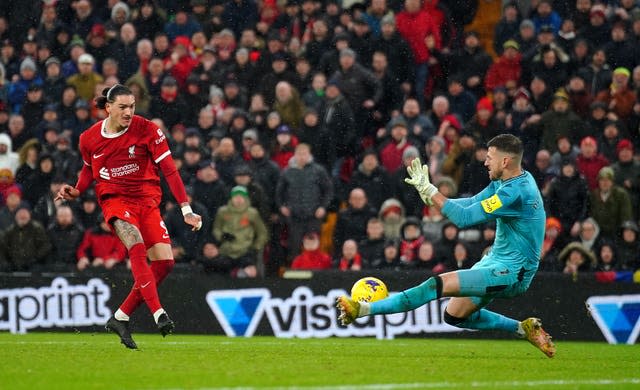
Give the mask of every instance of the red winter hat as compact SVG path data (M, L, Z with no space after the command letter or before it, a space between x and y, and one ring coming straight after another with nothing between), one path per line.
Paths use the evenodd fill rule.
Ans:
M489 97L482 97L478 102L476 106L476 110L479 111L484 109L485 110L489 110L487 111L493 112L493 105Z
M455 128L455 129L459 131L462 127L459 121L456 116L452 114L447 114L449 115L444 116L442 120L445 121L449 121L450 125L451 126Z
M634 147L633 143L630 140L626 139L621 139L623 140L619 141L616 147L616 152L617 154L621 152L619 151L626 149L630 149L633 153Z

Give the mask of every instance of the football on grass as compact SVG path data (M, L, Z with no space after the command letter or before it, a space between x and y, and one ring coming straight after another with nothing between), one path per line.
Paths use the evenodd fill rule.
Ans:
M351 290L351 298L356 301L361 302L374 302L386 298L388 295L388 290L385 284L380 279L373 277L365 277L355 282Z

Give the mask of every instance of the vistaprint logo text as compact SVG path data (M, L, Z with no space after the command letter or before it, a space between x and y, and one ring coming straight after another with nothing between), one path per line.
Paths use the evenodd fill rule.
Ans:
M433 301L411 312L367 317L359 319L349 326L344 326L339 323L335 301L338 296L346 294L342 289L331 290L325 295L315 295L310 288L302 286L296 288L288 298L271 297L270 290L263 288L232 290L216 290L208 292L206 300L223 329L228 336L252 336L260 322L264 319L268 322L275 336L285 338L297 337L302 338L314 338L361 336L374 336L380 339L391 339L398 335L427 333L458 332L462 330L448 325L441 320L448 299Z
M106 306L111 293L110 288L100 279L95 278L82 285L70 285L65 278L59 277L51 281L51 286L35 288L0 289L0 330L8 330L12 333L26 333L29 329L74 326L87 326L104 323L111 315L111 310Z

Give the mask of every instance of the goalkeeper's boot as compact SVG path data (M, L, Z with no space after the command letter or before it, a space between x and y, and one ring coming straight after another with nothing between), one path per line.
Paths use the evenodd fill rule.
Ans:
M346 296L341 296L336 299L336 307L340 310L340 314L338 318L341 321L342 325L347 325L353 322L358 316L360 308L360 303L353 300Z
M159 330L163 337L173 332L174 328L175 328L175 324L169 317L166 313L164 313L160 315L158 319L157 326Z
M128 328L129 321L120 321L113 316L106 322L105 328L107 331L111 331L119 335L122 344L124 344L127 348L132 349L136 349L138 348L135 342L132 338L131 334Z
M552 341L552 337L542 328L541 320L537 318L530 318L523 320L520 324L525 333L524 336L528 341L539 349L548 357L553 357L556 352L556 347Z

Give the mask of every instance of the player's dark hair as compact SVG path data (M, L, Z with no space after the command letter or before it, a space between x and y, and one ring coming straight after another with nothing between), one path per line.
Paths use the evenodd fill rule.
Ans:
M116 84L111 87L103 89L102 95L95 99L96 107L100 109L104 109L107 103L113 103L117 96L124 95L133 95L132 91L127 87L120 84Z
M494 147L499 151L514 155L521 158L523 154L523 145L520 139L513 135L509 134L500 134L491 139L487 144L487 147Z

